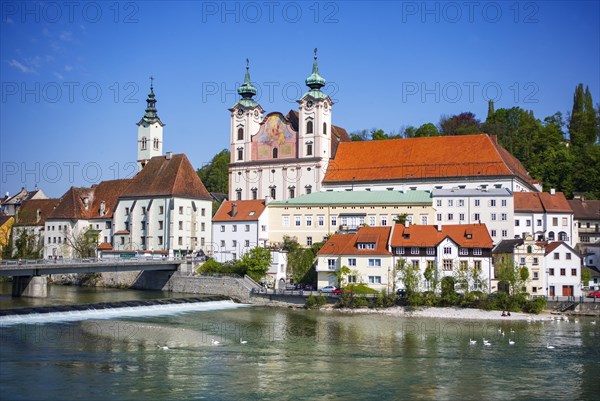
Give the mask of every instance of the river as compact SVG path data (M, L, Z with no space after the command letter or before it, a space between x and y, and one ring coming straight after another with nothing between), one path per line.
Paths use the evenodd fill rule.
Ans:
M60 315L50 316L44 321L13 321L0 319L0 383L2 400L68 399L103 400L264 400L377 400L420 399L462 400L551 399L600 399L599 362L600 325L592 324L593 319L581 317L576 324L573 318L568 322L468 321L414 318L258 307L220 301L196 306L194 310L168 309L153 313L151 308L126 311L122 316L109 318L80 311L77 320L69 321ZM160 298L168 295L158 292L92 289L52 286L51 291L61 303L85 303L112 300ZM0 307L17 304L22 306L57 301L11 300L1 297ZM491 347L481 344L484 337L492 343ZM471 338L478 341L473 346L468 342Z

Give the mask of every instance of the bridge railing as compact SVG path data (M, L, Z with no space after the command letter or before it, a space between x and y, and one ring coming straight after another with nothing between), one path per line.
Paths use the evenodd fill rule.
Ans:
M71 258L49 259L29 259L7 260L0 260L0 268L5 267L32 266L64 265L81 264L121 264L144 263L157 263L175 262L180 263L184 261L183 258L175 257L156 258L148 257L132 257L128 258Z

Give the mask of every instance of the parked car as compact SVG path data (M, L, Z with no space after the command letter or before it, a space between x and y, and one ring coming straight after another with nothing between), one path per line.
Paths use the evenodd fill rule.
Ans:
M325 286L318 291L322 293L327 293L340 294L341 292L341 290L334 286Z
M600 298L600 290L599 290L588 293L587 296L589 298Z

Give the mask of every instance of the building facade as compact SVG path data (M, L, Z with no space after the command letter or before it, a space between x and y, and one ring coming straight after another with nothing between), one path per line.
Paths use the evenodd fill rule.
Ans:
M578 297L582 296L581 270L581 258L577 251L564 242L550 242L545 247L545 266L547 277L547 297Z
M574 214L576 246L578 251L582 257L584 266L593 268L600 269L600 200L587 200L580 196L576 196L574 200L569 200L568 202Z

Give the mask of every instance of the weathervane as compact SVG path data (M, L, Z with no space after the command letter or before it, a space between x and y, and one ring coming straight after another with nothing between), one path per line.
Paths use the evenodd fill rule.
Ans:
M247 64L246 68L248 71L249 67L249 60L250 59L246 58L246 62Z
M153 82L154 78L155 77L151 76L149 78L151 81L151 89L153 89Z
M314 59L316 62L317 58L317 48L314 48Z

